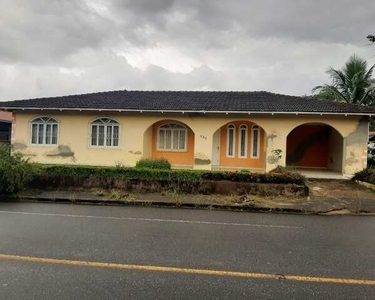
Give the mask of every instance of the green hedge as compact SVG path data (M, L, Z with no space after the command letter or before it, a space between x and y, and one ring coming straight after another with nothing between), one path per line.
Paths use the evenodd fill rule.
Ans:
M171 165L167 159L163 158L158 158L160 159L142 159L137 162L135 168L142 169L142 168L151 169L167 170L171 170Z
M370 183L375 184L375 168L369 168L365 169L354 174L353 180L357 180L366 182Z
M237 182L279 183L285 183L304 184L305 179L300 173L278 173L274 172L266 173L253 173L239 172L217 171L189 170L168 170L146 169L111 167L68 166L54 166L43 165L41 167L42 173L40 174L47 176L69 176L100 177L107 177L137 179L147 179L170 180L190 181L213 180L227 180Z

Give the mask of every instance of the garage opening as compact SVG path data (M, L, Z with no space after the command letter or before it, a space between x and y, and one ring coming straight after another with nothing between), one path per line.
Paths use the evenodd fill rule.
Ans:
M300 168L317 169L326 169L342 173L343 167L343 138L337 130L330 126L323 123L309 123L298 126L290 132L287 138L287 154L286 161L287 165Z

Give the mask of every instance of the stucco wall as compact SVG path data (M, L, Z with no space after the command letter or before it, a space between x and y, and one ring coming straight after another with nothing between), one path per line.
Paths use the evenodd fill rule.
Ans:
M367 164L367 151L369 134L368 129L369 131L368 123L367 119L363 118L356 123L354 130L344 137L344 142L345 147L344 160L344 173L348 174L352 174L364 168Z
M331 126L338 130L345 140L344 161L344 172L350 174L366 166L367 132L367 120L360 121L360 117L341 116L263 115L242 115L184 114L145 114L135 113L73 112L26 112L20 111L16 114L12 140L14 147L27 155L34 161L42 163L63 164L112 165L119 163L132 167L141 157L150 157L150 151L148 146L150 133L149 128L157 122L164 120L172 120L179 121L189 126L194 134L194 169L211 169L213 137L214 132L229 122L240 121L249 121L258 125L263 129L266 137L265 146L263 150L265 169L270 170L279 165L285 165L286 157L286 139L289 133L298 126L307 123L321 122ZM94 148L89 146L90 132L90 122L96 118L106 116L115 118L121 125L119 147L114 149L106 148ZM39 146L30 144L30 121L37 116L49 116L55 118L59 123L59 146ZM281 150L281 159L277 158L272 150Z
M335 129L331 129L329 135L329 165L328 165L330 169L338 172L342 172L344 150L343 139L339 133Z

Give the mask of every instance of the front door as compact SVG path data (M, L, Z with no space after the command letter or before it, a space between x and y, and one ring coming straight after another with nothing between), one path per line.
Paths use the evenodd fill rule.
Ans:
M214 133L213 138L212 156L212 166L219 166L220 164L220 129Z

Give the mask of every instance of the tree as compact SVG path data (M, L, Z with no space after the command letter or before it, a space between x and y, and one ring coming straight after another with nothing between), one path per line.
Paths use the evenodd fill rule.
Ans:
M354 55L349 58L342 70L337 70L331 67L327 71L332 81L332 84L321 85L314 87L312 91L316 98L324 100L344 102L362 105L375 105L375 80L372 75L375 65L371 66L368 70L366 61Z
M11 194L16 193L26 188L28 183L32 180L34 175L38 174L38 169L34 166L29 163L27 158L24 157L21 153L13 151L12 147L4 144L0 144L0 195L7 194Z

